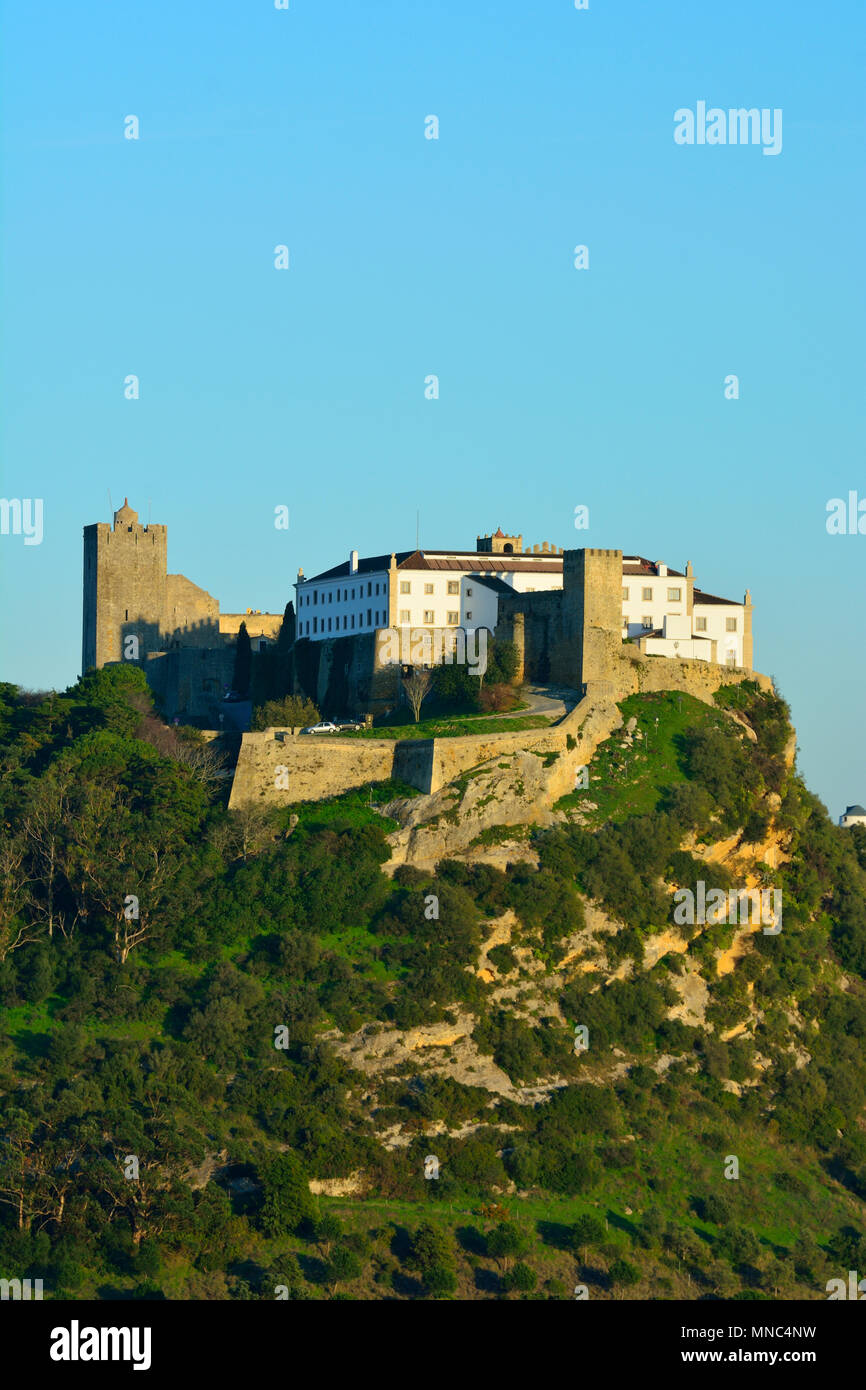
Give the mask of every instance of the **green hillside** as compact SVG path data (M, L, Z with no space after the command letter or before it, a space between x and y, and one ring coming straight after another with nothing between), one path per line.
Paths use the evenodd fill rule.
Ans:
M791 764L792 731L785 702L752 686L722 688L714 708L680 694L633 696L622 704L623 727L596 752L587 788L563 799L558 824L525 832L492 863L471 854L441 861L435 874L407 866L385 874L399 803L412 789L391 784L316 805L229 814L219 761L194 731L164 728L140 671L119 668L90 673L65 694L37 697L0 685L2 868L0 895L0 1268L6 1277L43 1277L48 1298L247 1299L574 1298L577 1285L597 1299L825 1298L826 1280L866 1266L863 1214L866 1191L866 833L837 829ZM708 889L781 891L782 928L676 923L673 893Z

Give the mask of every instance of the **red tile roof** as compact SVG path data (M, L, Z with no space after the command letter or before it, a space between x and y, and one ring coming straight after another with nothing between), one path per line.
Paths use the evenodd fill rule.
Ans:
M630 557L624 557L623 574L639 576L644 575L658 577L658 564L639 556ZM674 569L669 567L667 571L667 577L676 578L685 578L684 574Z
M736 600L732 600L707 593L695 587L694 592L694 603L710 605L715 604L741 606Z

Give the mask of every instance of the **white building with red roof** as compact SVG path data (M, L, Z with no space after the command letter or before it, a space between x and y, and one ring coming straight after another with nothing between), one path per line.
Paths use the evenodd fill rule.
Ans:
M563 589L563 550L547 542L524 549L522 535L508 535L500 529L477 539L475 551L416 550L362 557L354 549L346 561L307 579L299 569L296 590L297 638L317 641L398 628L476 631L496 629L500 596ZM751 598L747 590L742 604L696 588L691 563L683 572L639 556L623 556L622 640L632 640L648 654L690 658L752 668Z

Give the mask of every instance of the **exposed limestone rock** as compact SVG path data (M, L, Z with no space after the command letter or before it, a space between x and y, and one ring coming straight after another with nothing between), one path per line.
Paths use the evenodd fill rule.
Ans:
M686 972L681 976L671 976L670 984L681 996L681 1003L672 1007L669 1013L669 1018L679 1021L689 1026L703 1025L705 1021L705 1013L709 997L708 987L700 973L688 960Z
M352 1196L362 1193L365 1186L364 1174L356 1172L346 1178L310 1179L308 1184L310 1192L315 1195L324 1195L332 1197L345 1197Z
M454 1021L427 1025L403 1032L393 1027L372 1034L368 1026L345 1038L335 1030L322 1036L330 1044L334 1052L354 1068L371 1076L385 1075L409 1060L422 1071L426 1067L469 1086L480 1087L523 1104L533 1104L566 1083L563 1078L553 1077L530 1086L516 1087L504 1071L480 1052L471 1037L476 1020L472 1014L458 1014ZM426 1054L435 1053L430 1066Z
M400 822L401 828L388 837L393 853L386 870L391 873L400 863L410 863L419 868L433 869L440 859L465 850L483 829L498 825L554 824L564 819L563 813L550 810L553 804L574 781L573 774L564 773L565 768L577 765L576 753L564 754L553 765L546 765L542 757L526 751L494 758L433 794L390 804L387 813Z

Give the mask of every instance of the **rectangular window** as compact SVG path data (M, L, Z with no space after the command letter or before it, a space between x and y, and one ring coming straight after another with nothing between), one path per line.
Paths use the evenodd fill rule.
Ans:
M447 617L448 624L455 626L459 624L459 612L449 611Z
M455 595L460 593L460 583L456 580L449 580L447 584L447 593L450 595Z
M650 615L644 615L641 620L643 628L648 629L652 629L652 619Z
M334 601L333 600L333 591L330 591L328 595L328 599L329 603Z
M318 620L315 616L313 619L313 629L314 635L317 631L317 624Z
M351 616L351 629L353 630L355 627L355 616L354 612Z
M367 587L367 596L372 596L372 582L368 580Z
M627 602L629 598L629 587L624 586L622 590L622 597L624 602Z
M409 624L411 621L411 614L410 610L400 610L399 621L402 624Z
M428 625L434 625L434 610L424 610L423 622Z
M433 594L434 590L434 587L432 583L424 583L424 594Z
M466 588L465 592L467 597L472 597L473 593L472 586Z
M343 621L343 631L347 630L348 624L348 616L344 614Z
M732 650L727 652L726 657L726 664L729 666L736 666L737 658L735 651Z
M468 610L466 612L466 617L467 621L471 621L472 619L472 612Z
M737 621L736 617L726 617L726 631L731 632L737 632Z
M400 583L400 594L409 594L411 591L411 585L409 581L403 580Z
M328 631L330 632L332 629L332 620L330 616L328 619Z
M668 588L667 593L668 601L675 602L681 602L681 588L677 587L673 588Z
M706 617L695 617L695 630L699 632L705 632L707 629L707 621Z
M651 587L644 587L642 590L642 599L645 601L649 600L651 601L653 597L653 591Z
M372 610L367 610L367 625L368 627L372 626Z
M318 591L314 591L313 598L313 603L317 605L318 595Z

